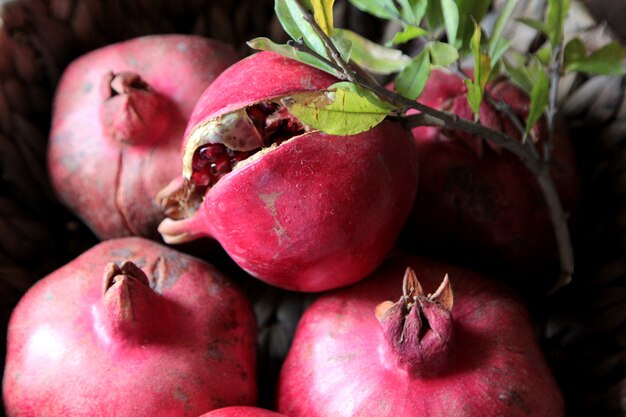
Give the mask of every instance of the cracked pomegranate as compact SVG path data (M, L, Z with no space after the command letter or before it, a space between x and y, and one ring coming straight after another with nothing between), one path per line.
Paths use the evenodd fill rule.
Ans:
M372 277L362 283L321 296L305 313L298 326L292 346L281 371L278 392L278 411L292 417L341 417L374 416L380 417L447 416L482 417L487 416L534 417L558 417L564 414L563 398L536 341L525 306L499 283L490 281L470 271L418 258L401 257L391 260Z
M448 258L468 262L481 269L511 271L511 264L524 271L521 275L556 261L557 255L554 231L543 195L535 178L516 156L469 134L432 127L418 127L413 130L419 153L420 165L420 185L413 210L405 234L411 245ZM466 119L474 119L468 103L466 86L460 76L441 70L433 70L419 101L426 105L455 114ZM575 209L579 196L579 182L572 145L563 126L557 126L551 160L551 172L565 211ZM506 81L497 81L488 86L488 94L494 101L507 105L510 114L524 122L528 114L529 100L522 92ZM485 98L480 111L480 123L518 139L522 136L509 116ZM546 133L542 122L536 125L529 140L535 140L537 149L542 152Z
M65 71L56 91L48 154L50 176L60 200L73 211L102 239L134 235L158 238L157 226L164 216L154 199L158 191L179 174L181 167L179 155L182 135L194 105L201 93L236 57L235 52L226 44L191 35L154 35L134 39L95 50L75 60Z
M349 284L363 278L379 265L394 244L410 210L417 187L417 154L410 134L397 124L387 121L367 132L351 136L333 136L312 129L290 114L282 101L301 92L323 90L338 81L331 76L305 65L269 52L261 52L243 60L223 72L200 98L186 130L183 154L183 175L164 189L159 198L169 217L160 224L159 230L167 243L176 243L207 235L216 239L239 266L263 281L284 288L303 291L320 291Z
M184 416L195 417L210 410L230 405L253 405L256 400L255 356L256 322L249 301L228 279L207 263L142 238L130 237L111 240L97 245L74 260L41 280L25 294L13 312L9 325L7 355L3 384L3 398L8 416L68 416L169 417Z

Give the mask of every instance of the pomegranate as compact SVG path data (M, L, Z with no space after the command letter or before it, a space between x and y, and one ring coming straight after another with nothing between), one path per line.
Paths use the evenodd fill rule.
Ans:
M555 417L563 415L563 399L537 344L526 309L502 284L490 281L471 271L418 258L401 257L392 259L371 278L359 284L323 295L306 311L298 326L292 346L281 371L278 392L278 411L292 417L403 416L536 416ZM400 285L403 272L405 276L402 291Z
M159 197L169 217L160 224L159 230L167 243L177 243L203 236L215 238L237 264L252 275L275 286L299 291L320 291L349 284L365 277L380 263L393 246L410 211L417 185L417 159L415 147L408 132L398 125L388 121L367 132L351 136L333 136L312 129L290 114L282 99L301 92L325 89L338 80L326 73L270 52L260 52L239 62L220 75L202 95L192 115L186 131L183 155L183 176L166 188Z
M287 417L283 415L272 411L259 408L246 406L232 406L215 410L205 414L199 417Z
M179 155L182 137L187 121L200 94L225 68L237 59L233 48L220 42L190 35L151 35L107 46L84 55L70 64L62 76L55 95L48 153L50 176L59 198L85 222L97 236L103 239L133 235L158 238L157 226L164 216L154 199L158 191L179 174L181 167Z
M255 361L256 323L249 301L229 280L209 264L143 238L127 237L101 243L41 280L25 294L13 312L8 329L8 344L3 386L3 396L8 416L168 416L196 416L213 409L230 405L253 405L256 400Z
M468 134L431 127L418 127L413 130L420 157L420 185L413 210L405 233L406 239L411 245L435 253L445 253L457 260L468 261L479 269L511 270L510 265L521 267L526 271L542 268L557 259L554 231L543 195L535 178L517 157ZM455 114L466 119L473 119L473 114L469 106L466 87L460 76L443 70L434 70L419 100L423 104ZM564 128L560 125L554 136L551 172L565 210L574 210L579 196L579 182L572 145ZM522 122L526 119L529 109L529 99L519 90L506 81L499 81L487 86L490 96L509 105L511 110ZM490 128L503 131L518 140L521 136L509 116L484 100L480 110L480 122ZM533 136L538 139L536 146L541 152L546 134L543 123L534 126Z

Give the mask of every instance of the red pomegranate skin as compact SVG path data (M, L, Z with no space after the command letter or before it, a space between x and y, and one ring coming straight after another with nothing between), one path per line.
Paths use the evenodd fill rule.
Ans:
M419 127L413 129L420 160L420 184L413 210L405 232L406 240L413 246L426 249L431 253L445 254L448 259L462 260L482 269L510 271L510 265L521 267L526 271L544 267L557 259L554 231L543 195L535 178L517 157L507 151L495 149L474 137L433 127ZM580 183L572 144L564 127L558 124L554 137L551 172L565 212L574 211L579 199ZM472 119L473 114L467 101L467 90L460 76L443 70L433 70L419 102L437 109L452 112L463 118ZM528 116L529 102L527 96L507 81L488 86L492 98L506 102L523 121ZM480 112L480 122L491 128L505 132L515 138L520 138L519 133L505 115L497 111L484 100ZM533 131L540 138L537 147L541 153L546 132L543 124L538 124Z
M282 414L277 413L272 411L255 407L243 406L234 406L230 407L227 407L215 410L205 414L199 417L287 417Z
M55 95L48 153L48 166L51 179L60 200L84 221L100 239L135 235L158 239L157 225L165 217L154 199L159 190L180 173L181 165L179 155L182 137L187 121L200 94L226 67L236 61L237 56L231 47L221 42L191 35L150 35L95 49L73 61L64 72ZM138 87L134 81L110 80L111 73L122 76L138 75L147 86Z
M166 242L177 242L209 235L217 240L236 263L253 276L278 287L301 291L321 291L349 284L365 277L380 264L395 243L411 208L417 186L417 159L416 150L409 133L399 125L391 122L385 122L370 131L351 136L333 136L313 130L296 136L270 150L263 150L223 177L205 192L202 204L192 216L180 220L165 219L158 228ZM205 91L191 117L184 154L191 155L189 138L208 121L259 102L300 92L325 89L338 80L325 73L273 53L261 52L241 61L228 69Z
M27 292L15 309L9 322L7 355L3 384L3 398L8 416L168 416L197 416L210 410L230 405L254 405L257 397L255 374L256 323L251 307L239 289L211 265L143 238L130 237L105 241L41 280ZM145 272L116 273L114 280L103 283L104 268L121 268L126 271L125 261L130 261Z
M389 261L370 278L358 284L322 295L305 313L298 326L293 343L281 372L278 390L278 411L291 417L406 416L520 417L525 416L559 417L563 415L563 399L537 344L525 306L500 284L488 280L471 271L415 257L400 257ZM448 273L454 295L451 324L452 338L440 325L437 333L428 328L418 335L424 343L406 346L418 358L430 358L421 362L417 360L407 363L391 349L375 313L378 304L386 300L397 300L402 294L402 277L407 266L413 267L426 294L435 292L444 276ZM406 333L406 340L411 340L411 333Z

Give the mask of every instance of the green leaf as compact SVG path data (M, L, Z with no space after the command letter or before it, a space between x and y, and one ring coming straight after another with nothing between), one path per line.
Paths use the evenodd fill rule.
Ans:
M624 66L625 53L623 48L618 42L614 41L591 53L588 57L570 62L566 66L566 71L576 71L583 72L594 75L608 75L617 76L626 74L626 69ZM579 55L580 50L576 51Z
M547 21L549 39L553 48L561 43L563 39L563 35L564 23L570 8L570 0L548 0Z
M510 40L501 38L492 54L490 54L491 60L491 64L492 68L498 63L504 54L510 47L512 43Z
M456 61L459 57L458 50L453 46L447 43L439 42L440 41L435 41L428 44L427 48L430 54L430 60L432 65L440 66L445 67L450 65Z
M537 30L542 33L548 35L550 31L548 25L544 22L539 20L527 18L519 18L515 20L527 26Z
M567 43L564 49L563 56L563 67L567 70L573 64L584 60L587 55L586 48L583 42L580 38L574 38Z
M455 45L457 41L457 33L459 25L459 11L456 3L452 0L440 0L444 23L445 25L448 43Z
M400 13L393 0L349 0L351 4L360 10L368 13L379 18L391 20L400 20Z
M478 120L480 109L483 97L483 92L478 84L469 79L465 79L465 83L467 88L467 97L470 107L475 115L475 119Z
M428 2L426 14L427 21L431 32L443 24L443 16L440 1L436 0L429 0Z
M512 56L516 62L514 64L504 60L506 73L513 83L519 87L529 95L531 92L533 87L542 75L545 75L543 67L540 62L536 57L531 57L531 59L526 62L526 56L520 53L512 54Z
M455 0L458 8L460 20L459 21L459 26L457 34L457 37L460 41L460 46L463 51L467 50L467 47L473 33L473 21L480 22L485 15L488 9L491 4L491 0Z
M368 97L365 89L352 83L338 83L326 91L299 94L283 99L283 102L291 113L305 124L329 134L338 135L354 135L371 129L383 121L393 108L385 102L380 101L376 102L372 101L370 92Z
M504 51L501 51L502 47L502 32L512 13L516 2L516 0L508 0L505 6L500 13L500 14L495 23L494 28L488 43L488 53L494 62L498 60L496 58L496 52L500 57ZM504 43L509 41L504 39ZM504 49L505 51L508 47Z
M428 34L429 32L425 30L418 26L407 26L404 30L397 32L392 39L387 45L388 46L394 45L401 44L405 43L414 39Z
M388 113L399 108L386 101L382 99L372 91L360 85L350 82L345 81L341 81L334 84L330 86L327 90L349 90L349 91L357 94L361 97L367 100L375 107L381 109L386 109Z
M411 63L399 74L394 83L394 90L403 96L412 100L416 99L422 92L430 74L430 54L425 50L412 59Z
M319 27L329 36L331 36L333 32L333 8L334 0L309 0L311 4L312 9L314 18Z
M548 65L548 64L550 60L551 52L551 48L548 44L538 50L535 54L535 56L539 61L542 65Z
M526 138L535 124L544 113L548 105L550 84L545 71L541 71L538 79L532 88L530 95L530 105L529 114L526 123L524 138Z
M484 90L490 74L491 67L490 58L486 55L482 53L480 48L482 32L480 26L475 22L474 32L470 42L470 48L474 57L474 78L481 90L481 95Z
M346 37L344 32L336 30L330 38L333 43L339 52L344 61L349 62L351 57L352 47L352 41Z
M276 52L281 55L309 65L336 76L341 75L334 68L316 57L307 53L299 51L291 45L279 44L274 43L271 39L261 37L250 40L246 43L253 49Z
M409 5L412 12L413 21L417 24L419 24L425 16L428 5L429 0L408 0Z
M300 5L297 0L275 0L275 12L283 28L292 39L297 40L301 38L312 50L324 57L328 57L323 42L310 23L305 20L303 6Z
M401 71L404 68L411 62L411 58L400 51L396 49L384 47L363 37L356 33L346 29L335 29L335 35L340 33L352 42L352 47L351 60L366 70L375 74L389 74Z

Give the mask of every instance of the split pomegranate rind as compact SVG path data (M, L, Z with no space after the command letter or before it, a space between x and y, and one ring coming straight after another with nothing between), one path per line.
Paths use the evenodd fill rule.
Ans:
M205 236L214 237L242 268L265 282L287 289L306 291L320 291L349 284L363 278L381 263L393 246L408 215L417 187L417 154L410 133L398 124L386 121L369 131L353 136L333 136L311 129L289 113L281 101L300 92L323 90L338 81L327 74L270 52L262 52L243 60L226 70L207 90L200 99L187 129L183 155L183 175L159 195L169 217L160 224L159 230L166 242L174 243ZM217 170L219 157L224 159L224 171Z
M537 343L527 310L520 300L502 285L486 279L471 271L419 258L400 257L389 261L370 278L353 286L325 294L309 307L300 321L291 347L280 374L277 402L279 412L293 417L418 416L519 416L556 417L564 415L563 398ZM415 272L420 287L402 291L402 279L408 266Z

